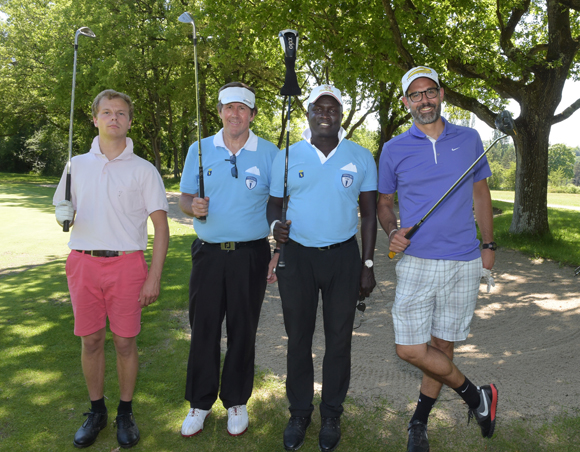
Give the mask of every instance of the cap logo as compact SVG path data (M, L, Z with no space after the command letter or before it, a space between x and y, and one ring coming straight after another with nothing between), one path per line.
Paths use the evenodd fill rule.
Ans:
M428 68L422 67L421 67L416 70L410 73L407 78L408 80L412 77L417 74L425 73L426 74L431 74L432 72L432 70Z
M332 91L333 87L330 85L323 85L323 89L326 91Z

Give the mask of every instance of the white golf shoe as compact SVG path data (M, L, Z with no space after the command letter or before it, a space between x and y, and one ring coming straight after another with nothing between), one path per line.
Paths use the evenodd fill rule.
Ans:
M228 433L232 436L239 436L246 432L248 428L249 421L248 416L246 405L238 405L232 407L228 409L228 422L227 427Z
M211 413L211 409L209 410L203 410L195 408L191 408L182 425L181 432L182 436L186 437L190 437L199 434L203 430L204 422L207 416Z

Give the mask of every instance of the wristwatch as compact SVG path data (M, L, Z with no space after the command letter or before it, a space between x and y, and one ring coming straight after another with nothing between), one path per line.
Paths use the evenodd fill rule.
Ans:
M372 268L374 264L373 260L368 259L364 261L364 266L368 268Z
M489 249L493 251L494 251L497 249L497 245L495 241L494 243L493 241L489 243L487 243L482 245L482 249Z

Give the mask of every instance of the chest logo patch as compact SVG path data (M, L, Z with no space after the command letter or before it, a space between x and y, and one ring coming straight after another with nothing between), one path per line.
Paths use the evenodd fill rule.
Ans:
M301 170L299 172L299 178L303 178L304 176L304 172L305 171Z
M253 176L247 176L245 180L245 183L248 189L251 190L256 187L257 183L257 178Z
M211 176L212 174L212 169L210 169L212 168L208 169L207 174L207 176Z
M350 174L343 174L341 179L342 183L342 184L345 188L349 188L353 183L354 181L354 177Z

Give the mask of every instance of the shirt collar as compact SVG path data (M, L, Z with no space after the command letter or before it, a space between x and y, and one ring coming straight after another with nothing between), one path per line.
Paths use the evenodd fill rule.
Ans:
M126 137L126 146L122 153L117 157L113 160L121 159L120 160L131 158L134 153L133 143L132 139ZM102 152L100 148L99 141L99 136L96 136L93 140L91 147L90 152L98 156L106 157Z
M338 133L339 142L335 148L326 156L314 145L311 143L312 133L310 128L305 129L302 134L302 136L313 148L316 152L322 164L323 164L334 155L337 149L342 141L346 136L346 131L341 127Z
M442 116L441 118L444 124L444 129L438 139L439 140L451 134L457 134L457 126L449 122ZM426 134L419 129L414 122L409 130L411 134L418 138L427 138Z
M249 129L249 136L246 142L242 148L235 154L238 155L241 151L243 149L254 152L257 151L258 141L258 137ZM226 146L223 137L223 128L213 137L213 143L215 147L221 147L226 149L233 154Z

